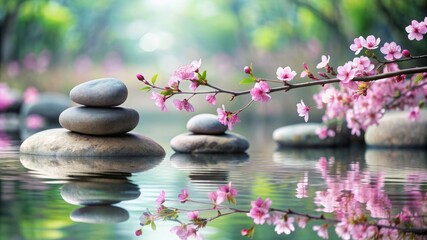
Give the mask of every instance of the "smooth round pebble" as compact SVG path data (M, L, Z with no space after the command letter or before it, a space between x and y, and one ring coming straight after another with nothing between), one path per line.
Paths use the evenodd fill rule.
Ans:
M199 153L231 153L242 152L246 151L249 147L249 142L243 137L237 134L233 133L227 133L220 135L206 135L190 133L183 133L173 138L170 142L172 149L177 152L190 153L190 152Z
M225 125L224 125L218 121L218 117L216 115L210 114L200 114L191 118L187 123L187 130L196 134L222 134L229 128Z
M74 87L70 92L70 96L71 100L75 102L86 106L105 107L117 106L125 102L127 98L128 94L127 88L123 82L117 79L111 78L101 78L82 83Z
M408 148L416 147L425 148L427 145L427 110L420 110L420 119L417 121L413 121L409 120L409 114L407 111L391 112L386 113L379 121L379 125L373 125L368 128L365 134L365 141L367 145L375 147L383 147Z
M69 108L62 112L59 117L59 121L62 127L74 132L92 135L109 135L126 133L132 130L137 126L139 119L139 114L135 110L127 108L115 107L108 108L86 107L79 106L81 107L75 107Z
M340 145L340 146L349 144L350 136L348 132L344 131L337 133L335 137L329 137L325 139L320 139L318 135L316 134L316 130L323 126L321 123L304 123L300 124L297 124L281 127L277 129L273 132L273 140L281 147L327 147Z
M115 136L94 136L76 133L70 131L62 128L58 129L52 129L43 131L35 134L26 139L20 146L20 153L39 155L64 156L85 157L94 156L103 157L112 156L110 157L123 156L164 156L166 151L157 143L151 139L142 135L129 133Z

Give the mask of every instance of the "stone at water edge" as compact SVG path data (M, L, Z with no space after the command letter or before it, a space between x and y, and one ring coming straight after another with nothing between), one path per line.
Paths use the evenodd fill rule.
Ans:
M227 133L220 135L207 135L188 133L183 133L173 138L170 142L172 149L177 152L188 153L233 153L242 152L246 151L249 147L249 142L243 137L237 134L233 133Z
M200 114L191 118L187 123L187 130L196 134L214 134L212 135L218 134L222 134L229 128L225 125L224 125L218 121L218 117L216 115L210 114Z
M96 107L72 107L62 112L59 117L59 121L62 127L74 132L92 135L105 135L120 134L128 132L132 130L137 126L139 119L139 114L133 109L117 107L104 108Z
M60 128L58 129L52 129L43 131L33 135L27 139L21 144L20 153L27 154L41 155L58 156L91 157L124 156L165 156L165 151L161 146L150 138L137 134L127 133L122 135L112 136L93 136L71 132L66 129Z
M421 147L425 149L427 145L427 110L420 110L421 117L419 121L410 121L408 117L409 113L406 111L387 112L380 120L378 125L373 125L368 128L365 134L365 141L367 145L379 147Z
M349 145L350 135L348 131L344 131L337 133L335 137L329 137L323 140L316 134L316 130L324 125L320 123L300 123L302 124L297 124L281 127L277 129L273 132L273 139L279 146L284 147L325 147L338 146Z
M87 106L100 107L108 107L117 106L125 102L127 98L128 94L127 88L123 82L117 79L111 78L101 78L82 83L74 87L70 92L70 96L71 100L79 104Z

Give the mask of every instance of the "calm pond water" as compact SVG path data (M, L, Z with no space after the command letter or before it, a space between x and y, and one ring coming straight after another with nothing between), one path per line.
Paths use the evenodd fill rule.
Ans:
M427 152L422 150L377 150L354 147L335 149L277 149L271 139L271 132L276 126L241 127L236 130L249 139L251 146L247 153L222 155L208 154L176 154L170 148L168 142L174 135L186 131L184 125L156 133L155 127L145 125L135 131L159 141L168 153L164 158L93 159L59 159L44 157L19 156L19 139L8 136L11 145L0 149L0 195L1 199L0 230L0 239L138 239L134 233L139 227L139 217L148 208L155 212L155 201L161 190L165 190L167 199L175 199L182 188L189 189L191 200L208 201L207 194L230 181L238 190L237 207L247 210L251 201L259 197L270 197L275 208L291 209L300 212L319 215L333 206L328 195L332 191L351 192L370 199L365 205L371 215L379 217L398 213L405 205L413 211L427 210ZM211 223L201 231L205 239L247 239L240 235L240 230L252 226L252 220L241 213L221 218ZM272 226L257 227L254 239L319 239L311 229L320 222L310 221L306 229L297 228L291 235L276 235ZM142 239L178 239L168 231L177 223L159 221L155 232L148 227L144 228ZM110 204L85 208L84 203L99 201L99 197ZM174 202L165 202L170 206L193 208ZM333 230L329 228L330 239L338 239Z

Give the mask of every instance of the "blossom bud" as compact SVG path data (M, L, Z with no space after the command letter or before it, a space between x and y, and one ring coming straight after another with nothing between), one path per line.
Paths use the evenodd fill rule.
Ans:
M136 77L138 80L143 81L145 80L144 76L141 74L137 74Z
M136 236L141 236L142 234L142 229L138 229L135 233Z
M410 57L411 54L410 54L409 50L405 49L402 51L402 55L405 57Z
M244 72L247 74L251 74L251 68L249 66L245 66L244 68Z

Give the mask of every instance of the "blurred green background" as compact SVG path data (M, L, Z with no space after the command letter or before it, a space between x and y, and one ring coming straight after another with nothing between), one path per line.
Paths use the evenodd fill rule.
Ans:
M426 53L427 45L420 42L410 42L404 29L412 19L423 20L427 11L427 1L423 0L269 0L214 0L210 1L190 0L99 0L95 1L77 0L0 0L0 80L21 91L29 86L35 86L41 91L67 92L76 84L96 78L113 77L123 80L130 90L127 105L151 111L159 111L149 99L150 95L139 91L142 86L135 78L135 73L141 73L148 78L159 72L159 84L166 84L171 73L179 66L201 58L203 62L202 69L208 71L208 80L213 84L236 90L245 89L251 86L237 84L244 76L243 67L252 63L256 76L274 79L277 67L289 66L299 74L303 69L302 64L307 62L313 71L322 54L331 54L331 65L335 67L355 56L348 48L355 37L373 34L382 39L382 43L394 41L414 53ZM292 91L288 93L275 93L270 103L251 107L247 114L261 116L283 116L288 108L295 112L295 105L301 98L310 105L314 105L310 95L319 89L314 87ZM216 108L197 100L192 102L200 111L215 112ZM233 101L229 109L236 109L249 99L244 98ZM221 103L230 103L224 98Z

